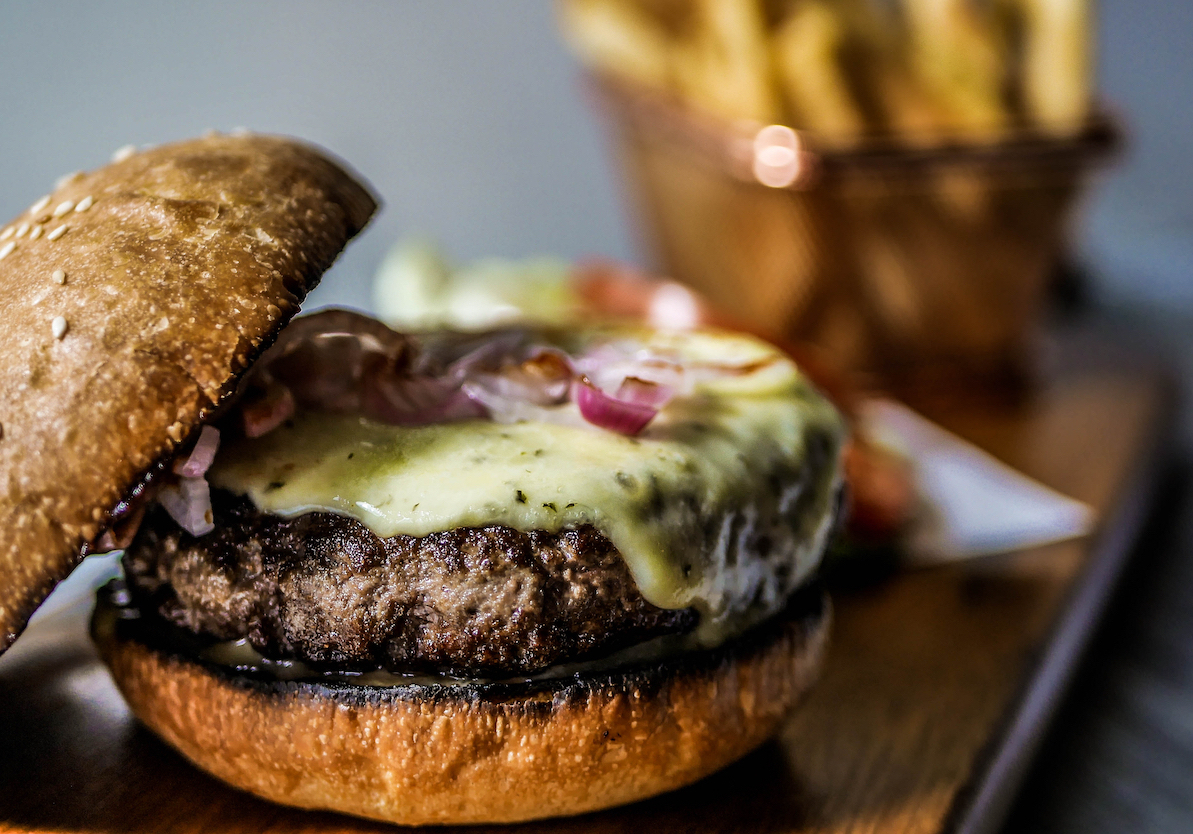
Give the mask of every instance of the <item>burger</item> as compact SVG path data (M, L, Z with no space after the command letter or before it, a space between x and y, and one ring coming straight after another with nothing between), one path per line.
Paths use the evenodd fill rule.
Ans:
M401 334L362 314L336 309L292 319L307 292L377 208L368 187L319 150L276 136L212 136L134 153L90 174L74 175L0 232L0 472L1 646L13 642L42 598L88 554L122 548L124 579L100 591L92 634L121 692L140 721L196 765L230 784L276 802L407 824L505 822L579 813L640 799L693 782L747 753L768 738L816 677L830 615L815 572L840 509L842 422L790 358L756 338L715 330L660 330L629 322Z

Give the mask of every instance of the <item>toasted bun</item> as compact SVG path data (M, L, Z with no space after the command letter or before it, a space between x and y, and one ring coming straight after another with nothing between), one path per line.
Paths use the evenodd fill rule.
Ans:
M42 599L81 559L81 549L107 526L118 504L176 451L234 388L237 376L274 337L346 243L368 220L377 205L369 192L337 164L308 146L274 136L213 136L144 151L90 173L75 175L0 232L0 523L0 652L10 645Z
M508 822L575 814L631 802L691 783L741 757L769 737L816 676L826 641L828 608L820 592L810 592L799 606L723 648L623 671L586 674L537 684L411 685L384 687L255 680L204 664L138 640L135 621L105 617L103 601L93 628L100 651L127 702L141 721L200 768L237 787L280 803L410 825Z

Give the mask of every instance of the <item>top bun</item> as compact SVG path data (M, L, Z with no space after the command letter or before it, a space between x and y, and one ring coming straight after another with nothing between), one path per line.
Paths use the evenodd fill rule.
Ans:
M352 175L319 151L289 139L250 135L213 135L133 154L91 173L73 175L0 232L0 577L0 653L13 642L43 598L81 561L81 550L108 526L119 503L176 451L235 389L237 378L274 339L350 238L362 229L376 209L376 200Z

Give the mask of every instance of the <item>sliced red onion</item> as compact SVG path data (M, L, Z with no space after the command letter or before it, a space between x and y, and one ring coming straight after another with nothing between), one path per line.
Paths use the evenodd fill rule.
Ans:
M448 381L427 377L415 377L382 374L364 381L360 411L370 418L393 425L414 426L481 418L485 416L484 410L456 385Z
M350 310L338 309L328 309L294 319L281 333L277 341L263 360L268 363L306 342L341 337L356 339L362 350L398 355L408 351L410 343L409 337L395 331L377 319Z
M384 353L367 349L362 338L354 334L338 334L311 335L302 342L294 343L289 351L273 360L265 368L270 378L286 386L298 404L310 408L337 411L351 411L359 408L360 382L368 373L374 373L377 367L394 368L394 358Z
M607 394L582 377L573 384L572 395L578 406L581 414L589 423L608 430L631 436L639 434L657 414L659 410L649 406L623 401Z
M460 382L478 374L491 372L512 361L517 361L516 357L524 351L528 335L523 330L511 329L493 334L452 361L438 375ZM453 347L458 350L458 345L432 345L415 363L415 370L435 376L437 354L444 353Z
M633 377L667 387L675 394L689 394L693 383L684 364L677 358L653 352L633 343L604 343L577 359L575 367L598 387L606 391L616 390L626 378Z
M463 389L480 392L481 400L487 395L509 402L520 402L538 406L546 403L545 398L532 388L520 374L516 376L511 374L492 373L474 376L463 384Z
M476 394L468 394L491 409L500 412L506 410L499 405L495 409L486 399L487 395L495 401L499 399L505 403L525 403L532 406L545 407L559 405L566 401L574 374L569 358L561 351L551 348L541 348L518 365L508 364L498 371L489 373L474 373L464 381L464 386Z
M241 401L240 410L243 431L246 437L251 438L261 437L277 428L294 414L296 406L294 398L289 388L279 383L274 383L258 396L247 397Z
M209 485L204 478L183 477L178 479L177 483L164 486L157 495L157 501L180 526L192 535L198 537L211 532L214 528Z
M623 402L653 408L657 410L662 408L674 395L674 391L667 386L632 376L627 376L622 382L617 391L615 398Z
M632 377L670 389L672 396L689 396L699 383L744 376L762 371L781 360L778 353L752 362L734 364L722 362L684 360L679 357L644 348L631 342L608 342L598 346L576 360L576 368L604 391L617 390L624 380Z
M201 428L200 436L190 454L184 459L176 460L173 467L175 474L190 478L202 477L214 461L220 442L220 435L218 430L211 426L206 425Z
M621 343L604 342L599 344L577 357L574 362L576 370L594 380L609 368L620 367L632 362L636 349Z
M269 392L279 383L287 388L296 404L315 409L349 412L360 409L362 380L382 368L391 373L408 373L415 350L415 342L409 337L396 332L377 320L347 310L332 310L298 318L285 329L277 342L254 368L255 384Z
M495 422L506 424L522 422L537 422L560 425L585 425L575 410L562 405L544 406L516 396L508 396L501 393L498 385L491 384L501 382L501 377L489 376L467 381L462 388L463 392L475 402L483 407L488 417Z
M421 425L487 417L499 422L538 421L578 425L583 421L626 434L637 434L673 396L688 394L696 378L679 357L654 351L631 339L603 343L575 361L558 348L532 345L533 333L515 328L483 335L449 334L407 338L380 323L346 311L334 311L298 319L258 366L256 385L268 395L241 404L246 436L260 437L288 418L296 406L340 413L355 413L395 425ZM566 407L570 392L580 409ZM585 377L582 385L573 384L579 372Z
M537 403L543 405L560 403L567 399L571 384L576 375L575 369L570 357L562 350L552 347L539 347L518 367L521 377L530 382Z

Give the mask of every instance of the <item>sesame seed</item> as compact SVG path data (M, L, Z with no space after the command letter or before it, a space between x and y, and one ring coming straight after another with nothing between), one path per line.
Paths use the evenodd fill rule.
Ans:
M6 240L13 235L14 231L14 227L8 227L3 230L0 234L0 241Z
M74 203L70 200L66 200L57 205L51 215L56 218L64 215L71 211L74 207Z
M31 230L29 236L30 240L37 240L42 234L44 230L44 227L40 225L35 225Z
M15 241L10 241L0 248L0 261L6 257L15 249L16 245Z
M133 156L137 152L136 145L128 144L119 148L111 157L111 161L115 163L121 162Z
M58 284L62 285L66 283L66 275L64 271L60 269L56 269L52 274L52 279Z
M47 240L53 241L62 237L69 228L65 225L61 225L56 228L47 234Z
M57 340L63 339L67 331L68 327L66 319L62 316L57 316L51 321L51 326L53 337Z
M25 234L27 234L30 228L30 223L21 223L17 228L15 235L17 239L24 237Z
M59 189L82 176L82 171L74 171L60 177L55 184L55 190Z
M88 195L78 202L75 208L75 212L85 212L93 205L94 201L92 196Z
M45 195L32 205L29 210L29 213L35 215L44 210L51 202L51 195Z

